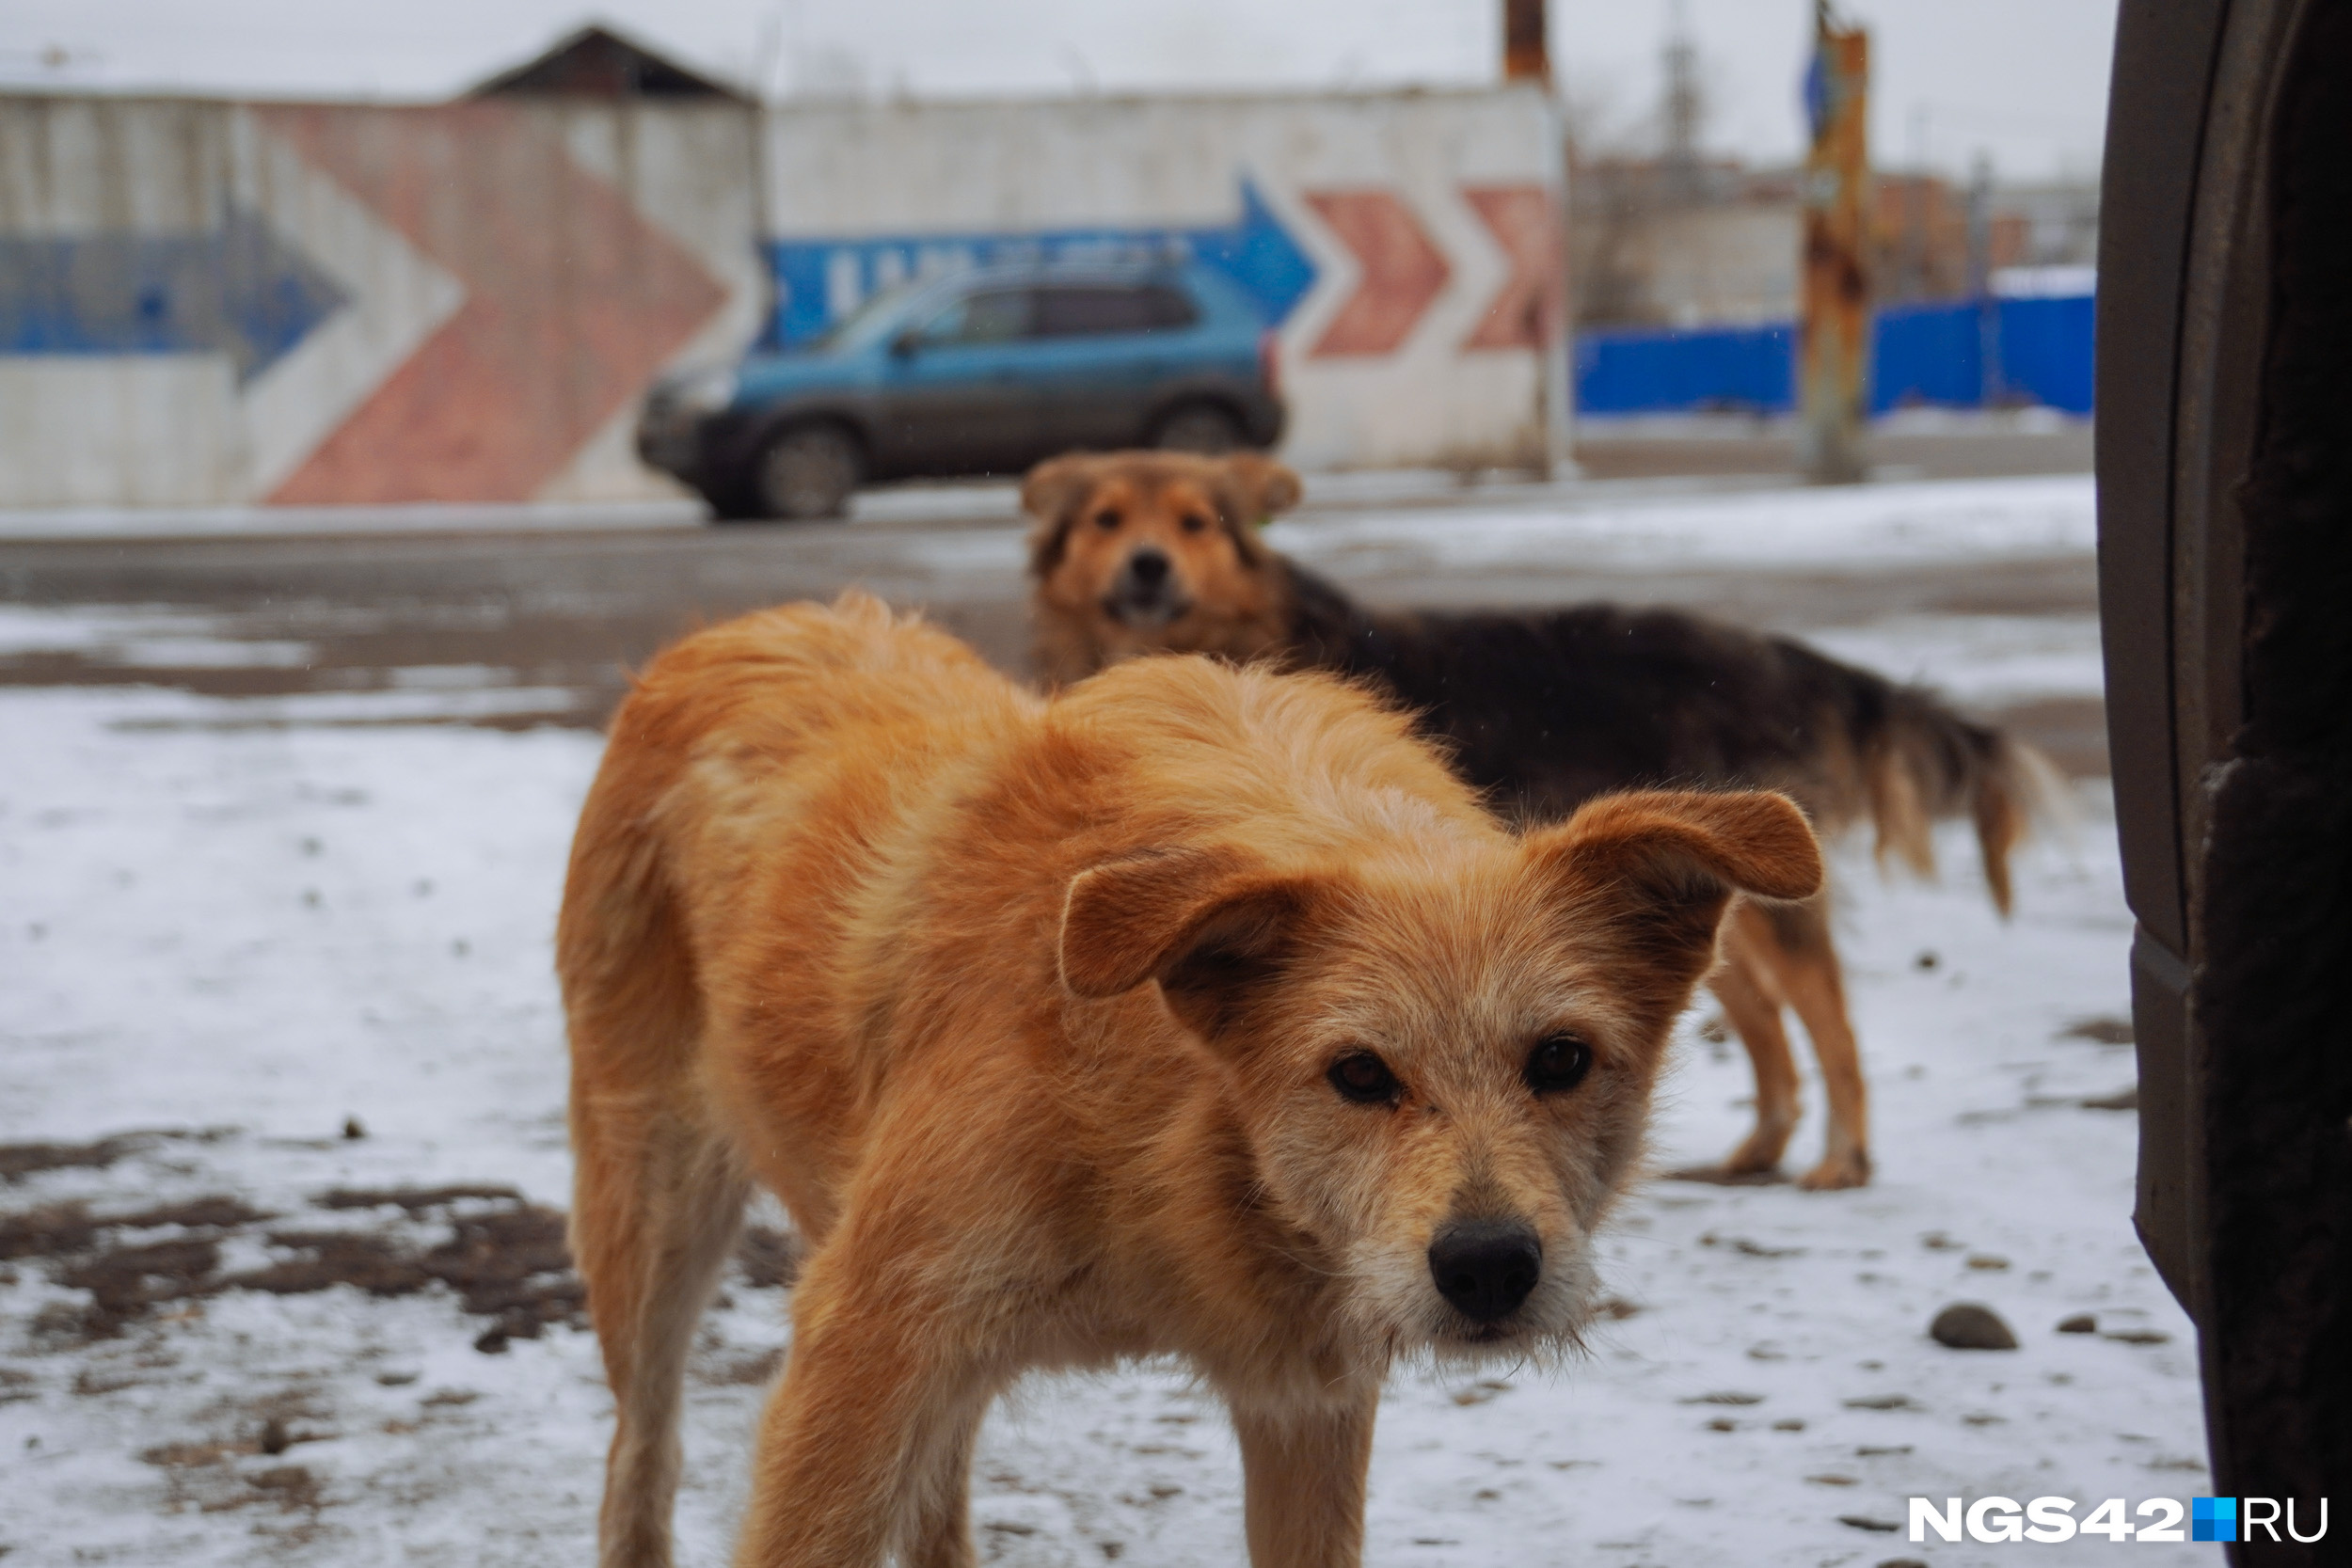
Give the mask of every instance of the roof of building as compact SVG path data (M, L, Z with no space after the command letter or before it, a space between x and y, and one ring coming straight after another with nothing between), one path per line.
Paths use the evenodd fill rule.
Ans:
M530 95L600 98L715 98L747 103L742 91L696 72L601 24L580 28L530 61L484 81L467 93L470 97Z

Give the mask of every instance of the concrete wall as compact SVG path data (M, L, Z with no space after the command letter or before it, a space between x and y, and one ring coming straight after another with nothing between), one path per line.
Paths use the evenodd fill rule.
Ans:
M677 493L634 462L628 434L642 391L666 367L731 358L755 341L819 323L900 272L969 261L986 244L1196 243L1229 264L1279 325L1294 420L1288 454L1315 467L1541 461L1566 407L1559 342L1556 137L1541 94L1519 92L803 109L756 116L741 109L500 101L405 108L0 97L0 506L626 499Z

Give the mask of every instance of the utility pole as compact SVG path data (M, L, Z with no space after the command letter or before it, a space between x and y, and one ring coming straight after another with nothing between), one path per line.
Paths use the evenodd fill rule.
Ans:
M1573 455L1572 388L1568 372L1568 326L1565 317L1567 248L1561 223L1565 212L1565 144L1557 100L1551 91L1552 78L1547 38L1547 0L1503 0L1504 82L1539 87L1546 106L1548 182L1555 196L1547 226L1555 286L1545 291L1534 335L1540 369L1538 421L1542 432L1541 467L1546 478L1574 477L1578 471Z
M1801 466L1807 479L1816 483L1855 483L1864 478L1863 420L1870 316L1868 279L1864 258L1865 187L1867 176L1867 35L1863 28L1840 24L1828 0L1815 0L1815 54L1804 85L1812 138L1804 166L1799 387L1802 413Z
M1512 82L1533 80L1549 86L1552 78L1547 39L1546 0L1503 0L1504 79Z
M1662 55L1665 74L1664 143L1661 170L1666 201L1677 205L1694 204L1702 196L1697 139L1702 104L1696 67L1696 48L1690 35L1684 6L1677 0L1670 13L1670 36Z
M1979 362L1979 405L1988 408L1998 407L2005 399L2006 390L2002 366L1998 304L1993 295L1991 281L1991 224L1994 175L1990 155L1980 150L1974 161L1967 200L1967 291L1978 310Z

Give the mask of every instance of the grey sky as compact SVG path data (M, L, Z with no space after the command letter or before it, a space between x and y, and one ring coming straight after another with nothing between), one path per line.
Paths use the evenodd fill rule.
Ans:
M1497 73L1500 0L14 0L0 8L0 82L285 96L436 99L532 53L577 24L599 15L691 61L771 88L951 96L1293 86L1486 83ZM1954 172L1983 150L2008 178L2040 178L2097 168L2115 0L1845 0L1844 8L1874 28L1874 162L1893 167L1917 155ZM1684 0L1710 100L1707 144L1760 162L1786 160L1798 150L1797 83L1807 43L1810 0ZM1657 97L1671 0L1551 0L1554 54L1569 89L1594 99L1606 119L1635 135Z

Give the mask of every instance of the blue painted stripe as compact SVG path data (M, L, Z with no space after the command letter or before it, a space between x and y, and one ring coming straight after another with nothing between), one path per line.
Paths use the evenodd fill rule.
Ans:
M266 370L349 301L342 290L298 250L281 241L259 215L231 207L219 229L187 234L112 233L68 237L0 236L0 354L19 356L142 356L222 354L233 359L240 384Z
M948 231L892 236L771 240L765 248L777 286L778 304L766 339L771 345L793 343L815 336L873 293L909 278L927 277L976 267L1057 261L1116 262L1184 258L1214 266L1242 289L1270 325L1284 320L1316 282L1317 267L1249 181L1242 181L1240 216L1232 223L1201 227L1093 227L1027 231Z

